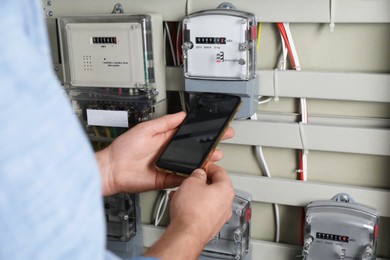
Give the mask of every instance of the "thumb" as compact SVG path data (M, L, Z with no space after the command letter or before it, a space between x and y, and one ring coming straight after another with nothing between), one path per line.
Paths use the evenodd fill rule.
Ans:
M207 175L205 171L203 169L197 168L199 169L195 169L192 173L190 177L196 178L200 180L205 183L206 183L207 179Z

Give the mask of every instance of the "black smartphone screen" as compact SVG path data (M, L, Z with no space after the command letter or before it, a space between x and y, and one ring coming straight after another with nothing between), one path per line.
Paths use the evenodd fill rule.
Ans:
M202 167L209 155L215 147L229 123L233 118L241 103L240 97L231 95L206 93L200 96L195 106L190 111L169 143L157 161L156 166L170 172L187 175L191 174L194 169Z

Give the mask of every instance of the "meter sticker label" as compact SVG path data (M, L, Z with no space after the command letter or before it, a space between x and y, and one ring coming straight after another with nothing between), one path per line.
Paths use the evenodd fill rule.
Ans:
M222 52L217 53L216 57L216 61L217 63L224 62L224 52L220 51Z
M317 232L316 234L316 238L319 239L327 240L331 241L335 241L349 243L349 238L348 236L338 235L323 233Z

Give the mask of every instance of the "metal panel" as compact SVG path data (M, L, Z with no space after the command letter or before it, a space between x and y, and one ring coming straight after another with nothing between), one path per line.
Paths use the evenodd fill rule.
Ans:
M274 1L262 0L253 0L245 1L233 0L229 2L235 5L237 9L255 13L260 20L266 22L283 22L308 23L312 22L319 23L329 23L332 18L335 23L390 23L390 2L387 0L376 0L372 1L362 0L344 0L340 1L334 0L318 0L314 1L306 0L278 0ZM216 8L221 2L215 0L204 2L204 1L188 0L188 13L192 13L200 10ZM331 8L331 1L334 6L334 8Z
M260 82L259 95L266 96L291 97L298 98L302 97L307 98L337 100L361 101L374 102L390 102L390 74L368 73L352 73L332 72L310 71L298 71L262 70L258 70L259 78ZM174 91L183 89L183 72L182 68L170 67L166 67L167 79L171 79L167 86L167 90Z
M300 128L298 123L287 123L265 122L250 120L235 120L232 125L236 133L234 138L225 141L226 143L248 145L257 145L286 148L316 150L324 151L345 152L362 154L385 155L390 155L390 130L358 127L325 126L317 125L301 125L303 131L302 135L305 140L301 139L301 135ZM307 146L303 147L304 142Z
M293 1L287 0L270 1L260 0L254 0L244 1L234 0L229 2L233 4L237 9L250 12L255 13L260 20L266 22L282 22L280 21L288 22L311 22L315 21L324 23L325 22L329 22L329 0L318 0L314 1L306 0L297 0ZM200 10L217 8L216 7L222 2L217 0L207 1L188 0L188 13L192 13ZM305 12L302 12L303 8L304 7Z
M71 15L90 14L107 14L111 13L114 7L119 2L116 0L86 0L82 1L74 0L61 1L49 0L50 1L42 0L47 17L58 17ZM167 0L163 1L155 0L144 1L130 0L119 1L122 5L125 13L160 13L165 21L179 21L183 19L185 15L186 0Z
M259 95L266 96L293 97L298 97L324 99L363 101L380 102L390 102L390 74L356 73L326 72L304 71L291 71L269 70L262 70L257 73L259 73L260 84Z
M335 22L346 23L354 22L373 23L379 23L383 22L390 23L390 1L386 0L374 0L370 1L364 0L347 0L337 1L333 0L335 5L335 15L334 13Z
M302 248L299 246L290 245L286 244L257 240L252 239L251 243L252 251L252 259L296 259L297 256L301 254ZM149 225L143 225L144 247L150 247L161 237L165 230L165 228L157 227ZM378 260L388 260L390 259L379 258L375 258Z
M335 195L342 192L350 194L357 202L376 208L381 216L390 217L390 191L378 189L332 184L328 184L312 182L305 182L294 180L281 179L258 176L230 173L233 184L236 189L241 189L252 194L253 201L272 203L295 206L305 206L312 201L330 199Z

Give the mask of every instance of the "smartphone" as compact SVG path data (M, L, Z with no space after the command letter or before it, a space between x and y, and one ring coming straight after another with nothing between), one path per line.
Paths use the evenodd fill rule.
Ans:
M204 93L199 96L195 106L192 107L174 135L156 162L156 167L160 169L171 173L188 176L197 168L204 168L209 156L215 148L232 120L239 109L241 104L241 98L237 96L217 93Z

